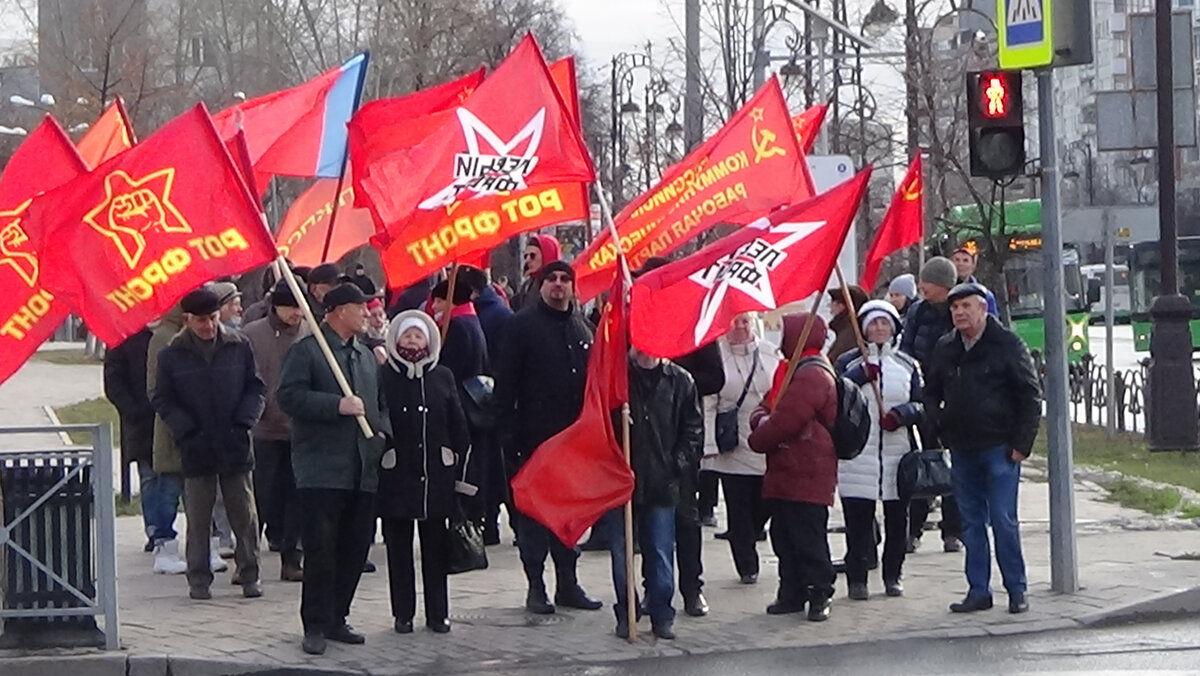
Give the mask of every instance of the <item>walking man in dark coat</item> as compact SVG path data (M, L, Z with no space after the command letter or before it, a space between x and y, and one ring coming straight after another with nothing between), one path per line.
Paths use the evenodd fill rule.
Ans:
M344 282L324 295L325 318L320 327L339 366L355 395L344 396L314 336L305 337L290 347L282 363L278 399L281 409L292 418L292 460L299 499L303 507L302 541L305 555L301 607L304 636L302 647L308 654L324 654L327 639L349 644L364 644L366 639L346 622L370 547L376 516L375 501L380 463L390 426L374 355L358 337L366 331L368 319L367 296L354 284ZM355 416L365 416L375 436L366 439Z
M495 396L498 422L510 477L528 460L539 445L577 420L582 408L588 358L594 329L580 313L574 301L574 272L568 264L555 260L540 269L537 288L541 296L512 318L497 373ZM529 589L525 607L535 614L552 614L556 608L549 602L543 577L544 564L548 554L554 559L557 581L555 601L558 605L589 610L599 609L603 603L588 596L577 581L578 548L566 546L540 523L518 514L518 542Z
M180 449L185 485L185 511L187 518L187 574L191 599L210 599L213 576L210 553L213 511L219 484L236 538L234 583L241 584L244 597L253 598L263 595L259 575L258 526L251 476L254 464L250 430L260 418L265 402L265 387L257 372L252 350L245 336L220 324L220 298L205 286L188 294L180 303L184 313L184 328L158 356L156 385L150 401L170 429Z
M105 395L117 410L120 417L121 472L127 472L128 464L136 462L137 466L144 525L148 540L145 551L154 552L157 509L161 500L158 478L153 468L153 436L155 412L150 402L146 387L147 377L147 353L152 331L146 328L106 351L103 370Z

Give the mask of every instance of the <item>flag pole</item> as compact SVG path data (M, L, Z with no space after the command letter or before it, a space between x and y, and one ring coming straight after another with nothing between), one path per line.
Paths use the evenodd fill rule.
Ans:
M635 642L637 637L637 614L636 585L634 575L634 519L632 495L623 507L624 523L625 556L626 600L627 624L629 631L627 640L631 643ZM620 273L623 277L622 293L626 295L633 282L627 260L621 244L619 234L612 217L611 206L598 179L595 184L597 199L601 208L602 217L608 227L618 255ZM630 428L631 414L629 404L627 400L622 407L622 442L624 457L627 463L631 468L631 433Z
M772 409L776 406L783 393L789 385L799 364L801 354L813 328L823 293L818 290L815 297L797 343L788 359L788 365L779 390L775 392L774 397L770 404Z
M457 258L452 263L451 270L449 274L447 292L447 301L450 307L443 315L440 322L440 336L444 346L454 306L453 298L455 293L457 280L460 264Z
M839 263L835 265L835 270L841 289L845 305L850 317L857 345L864 363L864 371L868 362L868 353L863 333L857 317L857 312L855 308ZM875 378L869 378L873 390L879 411L881 421L884 415L882 395L878 382Z
M322 251L321 262L328 262L328 257L331 247L334 228L342 197L348 162L348 137L347 139L347 147L343 149L342 161L328 227ZM361 98L370 59L370 50L363 52L363 62L359 70L352 111L357 111L361 102Z

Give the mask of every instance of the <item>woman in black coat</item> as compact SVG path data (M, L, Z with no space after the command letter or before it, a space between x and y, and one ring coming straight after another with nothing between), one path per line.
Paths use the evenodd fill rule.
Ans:
M447 573L450 536L447 521L456 508L456 493L472 496L477 492L477 482L471 479L471 446L454 376L447 367L438 365L440 335L431 317L422 312L410 309L393 318L387 333L388 362L382 367L382 385L389 407L395 448L388 450L383 457L379 479L379 510L383 519L392 609L397 633L411 633L416 597L413 552L414 521L421 540L421 563L427 627L438 633L449 632Z

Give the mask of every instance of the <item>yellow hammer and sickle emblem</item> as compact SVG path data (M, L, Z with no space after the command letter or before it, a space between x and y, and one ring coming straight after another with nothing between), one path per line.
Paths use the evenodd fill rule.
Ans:
M904 187L902 193L905 201L914 201L920 199L921 195L921 186L919 178L915 178Z
M755 152L755 164L775 156L786 156L786 150L772 144L779 138L771 129L760 129L758 124L764 120L764 112L762 108L755 108L749 113L754 123L752 130L752 142Z

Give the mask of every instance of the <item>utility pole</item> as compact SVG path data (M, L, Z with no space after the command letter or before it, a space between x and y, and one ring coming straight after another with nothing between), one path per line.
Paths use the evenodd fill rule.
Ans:
M700 63L700 0L685 0L685 67L684 138L685 152L689 152L701 143L703 136L703 106L700 83L701 74Z
M920 151L919 138L919 74L922 69L919 65L921 57L919 45L919 32L917 18L916 0L906 0L904 23L905 23L906 103L905 110L907 129L907 141L908 161L912 161Z
M1073 453L1069 414L1069 393L1066 350L1066 321L1059 175L1055 129L1054 69L1042 68L1037 71L1043 222L1045 380L1046 418L1050 491L1051 588L1058 593L1073 593L1079 590L1073 490Z
M764 0L752 0L752 47L754 51L752 64L753 70L753 86L755 93L765 84L768 56L765 41L766 37L764 26Z

